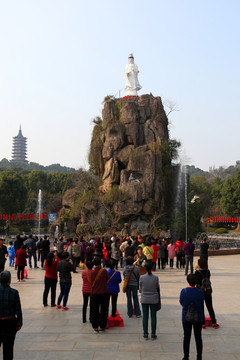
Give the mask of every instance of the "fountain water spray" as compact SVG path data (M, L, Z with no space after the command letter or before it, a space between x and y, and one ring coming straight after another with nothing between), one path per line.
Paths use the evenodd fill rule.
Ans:
M187 198L187 167L185 162L184 169L184 175L185 191L184 193L185 197L184 195L185 203L185 237L187 243L188 233L188 224L187 217L188 213Z
M57 238L58 240L59 232L59 227L57 224L56 226L54 235L56 239Z
M37 209L38 219L38 236L40 237L41 222L41 218L42 204L42 200L41 189L39 189L38 196L38 205Z
M188 231L188 227L187 216L188 212L187 201L187 174L186 157L184 148L182 148L179 157L177 184L175 201L174 210L174 214L173 229L175 233L179 233L179 224L183 223L183 218L184 216L185 230L185 236L187 241Z

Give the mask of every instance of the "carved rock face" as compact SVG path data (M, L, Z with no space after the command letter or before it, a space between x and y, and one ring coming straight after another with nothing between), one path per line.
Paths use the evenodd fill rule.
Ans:
M164 184L163 163L162 159L164 146L168 145L168 121L160 97L154 97L151 95L144 95L140 97L134 97L126 99L108 99L105 103L102 113L103 119L101 141L102 141L101 164L102 184L99 190L106 192L110 190L113 185L117 185L123 194L122 200L118 200L113 207L115 214L124 218L133 216L137 214L141 217L150 217L155 212L164 211L164 198L163 194Z
M102 156L104 160L109 160L117 150L120 150L124 145L124 133L122 130L123 127L121 125L123 124L112 124L107 127L104 138L103 150L102 151Z

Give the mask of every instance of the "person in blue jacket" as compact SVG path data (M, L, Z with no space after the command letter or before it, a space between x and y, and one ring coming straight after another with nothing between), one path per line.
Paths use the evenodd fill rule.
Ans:
M120 291L119 284L120 284L122 280L121 278L121 274L119 271L115 270L116 263L115 261L111 259L109 262L109 269L107 270L109 279L107 284L109 293L111 299L112 309L112 317L116 317L117 303L118 294Z
M14 266L15 250L14 246L12 241L9 242L9 247L7 248L9 260L9 267Z
M196 345L197 353L197 360L202 360L202 347L203 349L202 340L202 325L204 322L203 314L203 310L204 296L202 290L195 287L197 283L195 274L190 274L187 276L187 280L189 287L182 289L180 295L180 303L182 306L182 321L184 333L183 346L184 356L183 360L189 360L189 352L191 336L192 328L193 326ZM192 303L194 303L198 313L198 317L199 321L198 323L190 323L186 322L185 315L187 311L188 307Z

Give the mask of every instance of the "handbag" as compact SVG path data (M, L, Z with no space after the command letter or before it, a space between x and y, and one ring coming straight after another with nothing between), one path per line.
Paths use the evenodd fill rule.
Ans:
M123 286L123 290L122 288L123 293L126 293L126 289L130 278L134 270L135 266L133 266L133 268L128 276L124 281Z

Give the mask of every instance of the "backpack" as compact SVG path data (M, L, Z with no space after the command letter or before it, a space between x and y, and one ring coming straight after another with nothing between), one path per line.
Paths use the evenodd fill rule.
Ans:
M195 324L199 323L199 317L197 309L195 304L194 301L197 296L197 292L195 296L188 306L187 311L185 313L185 319L187 323ZM190 300L186 289L184 289L185 292L188 299Z
M177 251L177 255L183 255L183 251L181 247L179 247Z
M212 289L211 282L209 278L206 277L202 279L202 289L204 294L210 294L212 293Z

